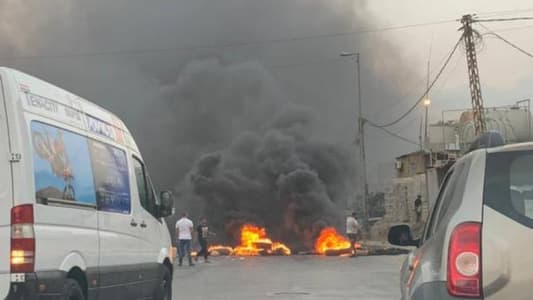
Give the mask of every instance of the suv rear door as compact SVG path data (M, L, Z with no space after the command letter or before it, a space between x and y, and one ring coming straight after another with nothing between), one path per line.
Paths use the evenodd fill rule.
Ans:
M530 253L533 248L533 150L521 150L489 153L487 157L484 192L484 204L482 242L482 253L483 291L486 299L531 299L531 283L533 279L533 257Z
M13 204L11 168L9 159L10 157L9 138L7 124L6 106L2 82L0 77L0 299L4 299L6 297L9 290L10 280L10 257L10 212Z

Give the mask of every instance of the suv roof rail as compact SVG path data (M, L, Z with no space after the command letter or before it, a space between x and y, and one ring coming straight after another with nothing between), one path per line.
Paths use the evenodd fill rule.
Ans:
M465 153L467 153L480 149L490 148L504 145L506 143L505 142L502 136L499 132L495 131L490 131L481 135L472 142L467 152Z

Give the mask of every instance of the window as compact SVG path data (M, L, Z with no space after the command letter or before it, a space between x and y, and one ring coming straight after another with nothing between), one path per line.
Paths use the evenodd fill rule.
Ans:
M533 153L530 151L518 151L512 152L493 153L488 156L487 161L484 196L484 200L485 204L512 219L529 227L533 227Z
M442 224L447 224L447 222L452 215L448 213L454 210L454 208L458 208L463 196L466 186L466 182L471 161L471 158L466 158L457 162L454 168L455 169L450 179L449 187L447 190L441 203L433 232L435 232L440 229Z
M440 189L439 194L437 198L434 206L431 212L430 217L427 222L424 235L423 240L424 241L428 240L432 235L433 231L433 228L436 222L438 212L449 184L450 178L453 173L453 167L449 170L444 179Z
M518 157L512 162L510 170L510 197L511 203L515 211L533 220L533 180L531 179L533 176L533 155L526 155Z
M447 223L452 215L451 212L458 208L462 199L466 186L466 182L471 161L471 158L465 158L465 159L458 161L446 175L438 197L432 212L430 220L427 226L424 240L431 238L435 232L437 232L441 227Z
M89 140L89 147L91 156L94 179L98 204L98 209L102 211L113 212L127 214L131 213L131 199L130 190L128 169L125 151L121 150L110 145L99 142L93 140Z
M95 183L93 173L93 167L90 157L87 138L81 135L57 127L34 121L31 124L31 134L33 145L33 158L35 191L35 195L37 202L42 204L53 203L91 206L96 207Z
M130 191L128 170L125 151L119 149L110 145L91 140L86 137L61 128L34 121L31 124L33 148L34 176L37 203L48 204L52 203L56 204L84 206L96 208L103 211L129 214L131 209L130 204Z
M157 210L156 199L151 181L145 170L144 166L141 161L134 157L134 166L139 198L141 204L143 208L156 218L157 218Z

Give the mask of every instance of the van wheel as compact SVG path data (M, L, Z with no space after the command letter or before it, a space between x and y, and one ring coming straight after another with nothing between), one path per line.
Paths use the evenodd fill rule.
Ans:
M73 280L74 279L67 278L62 292L61 297L60 299L65 300L85 300L85 297L81 288L77 281Z
M164 268L163 266L163 278L162 280L157 287L154 299L157 300L171 300L172 298L172 277L169 269L165 266Z

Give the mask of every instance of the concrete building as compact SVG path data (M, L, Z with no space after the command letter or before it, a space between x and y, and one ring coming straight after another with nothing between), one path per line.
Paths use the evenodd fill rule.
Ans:
M386 190L385 203L385 216L371 228L370 236L375 239L385 239L390 226L395 224L406 223L410 225L416 233L421 234L426 219L430 208L434 205L438 192L440 183L447 171L453 164L469 147L475 138L472 110L452 110L443 112L441 121L428 127L428 140L425 146L425 151L418 151L405 154L396 158L395 167L396 175L391 184ZM510 106L489 108L485 110L486 129L499 132L507 143L523 142L532 140L530 105L529 100L524 100ZM414 202L419 194L422 199L422 222L417 222ZM454 119L445 119L446 112L453 113Z

